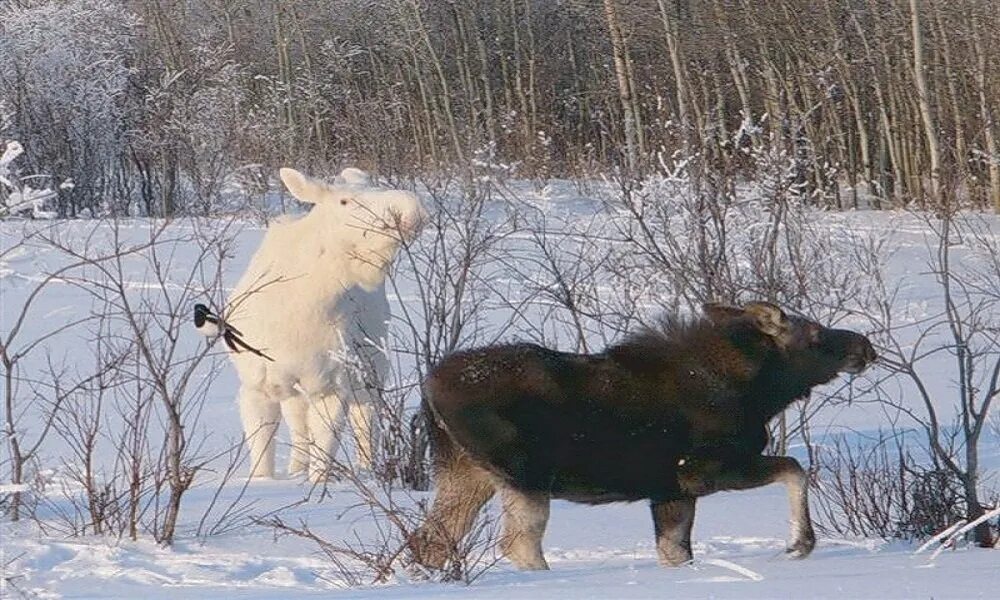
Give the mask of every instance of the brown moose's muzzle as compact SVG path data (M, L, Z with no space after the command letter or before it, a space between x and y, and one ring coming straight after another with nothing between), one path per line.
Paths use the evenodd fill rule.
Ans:
M849 374L859 374L865 370L878 359L878 355L873 346L868 338L862 335L850 332L852 338L848 355L844 366L843 371Z

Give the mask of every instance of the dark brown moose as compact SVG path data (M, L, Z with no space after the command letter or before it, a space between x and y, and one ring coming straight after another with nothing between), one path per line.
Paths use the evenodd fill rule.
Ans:
M569 354L529 344L504 345L454 353L434 368L424 383L424 396L433 414L436 497L427 521L409 542L416 560L428 566L443 567L485 503L500 490L503 509L503 531L500 542L503 554L521 569L548 569L541 545L552 497L593 504L649 499L660 562L672 566L691 560L691 534L696 498L722 490L740 490L783 481L787 486L791 507L791 556L805 557L816 544L808 509L806 475L794 457L762 456L767 440L766 424L789 404L841 373L859 373L877 358L868 338L851 331L827 328L799 316L789 316L772 304L757 302L738 308L706 304L704 319L665 321L659 330L642 332L599 354Z

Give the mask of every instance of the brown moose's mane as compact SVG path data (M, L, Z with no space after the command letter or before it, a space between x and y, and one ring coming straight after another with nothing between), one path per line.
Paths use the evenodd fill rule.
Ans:
M608 347L608 353L612 354L618 351L647 351L659 349L666 350L683 347L689 339L704 336L712 326L712 323L703 317L682 317L670 314L664 314L656 319L654 323L644 325L637 331L629 334L621 341Z
M661 315L653 324L643 327L620 342L609 347L604 353L609 357L623 363L646 366L646 371L665 361L674 363L696 358L700 364L703 356L713 356L713 362L721 375L743 380L753 377L760 365L763 355L773 352L777 349L772 339L763 334L749 320L734 320L723 325L701 316L683 318L669 314Z

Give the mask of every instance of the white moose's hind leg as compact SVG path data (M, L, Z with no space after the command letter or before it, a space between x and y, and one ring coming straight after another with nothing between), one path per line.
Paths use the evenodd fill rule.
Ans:
M354 436L357 450L357 467L367 471L371 471L377 456L378 433L378 425L376 413L369 394L361 393L349 407L349 416L351 428Z
M308 417L309 403L308 399L298 395L293 395L281 402L281 412L284 420L289 427L291 440L291 448L288 469L288 475L296 475L306 472L309 464L310 440Z
M239 398L239 408L245 436L248 444L251 464L250 477L274 478L275 438L280 419L280 410L278 402L272 400L262 389L242 387Z
M334 460L339 446L340 432L343 426L345 410L342 401L335 395L332 394L309 399L307 417L310 440L309 479L315 483L323 480L328 476L330 462Z

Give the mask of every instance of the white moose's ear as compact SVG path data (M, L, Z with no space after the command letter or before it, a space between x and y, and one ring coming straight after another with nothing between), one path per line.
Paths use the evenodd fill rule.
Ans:
M315 204L320 202L326 189L325 185L307 176L292 168L284 167L279 170L279 175L286 188L294 197L303 202Z

